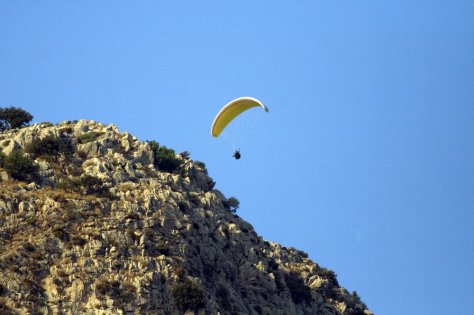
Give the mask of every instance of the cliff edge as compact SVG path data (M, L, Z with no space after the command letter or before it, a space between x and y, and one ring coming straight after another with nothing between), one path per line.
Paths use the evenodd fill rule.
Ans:
M235 203L213 187L215 183L208 175L204 163L192 160L187 153L178 154L153 142L143 142L126 132L120 132L115 126L82 120L54 125L45 123L0 133L0 149L2 153L0 174L0 314L266 314L270 315L287 314L372 314L356 293L350 293L339 285L335 273L310 260L305 252L263 240L249 224L233 213ZM31 168L20 168L26 164Z

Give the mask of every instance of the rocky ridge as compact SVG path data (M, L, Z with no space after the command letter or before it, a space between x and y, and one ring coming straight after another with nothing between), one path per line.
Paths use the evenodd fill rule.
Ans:
M283 314L372 314L358 296L339 286L335 274L310 260L304 252L266 241L256 233L251 225L232 213L226 203L228 199L216 189L203 163L191 160L186 154L175 156L182 162L180 172L165 172L157 167L153 150L148 142L142 142L126 132L120 132L115 126L82 120L57 124L38 124L0 134L0 148L6 156L17 150L25 151L31 142L48 137L66 140L71 147L71 154L62 154L55 158L38 157L35 161L39 168L39 177L32 183L16 181L0 168L0 314ZM70 191L57 187L62 180L87 175L101 179L110 194L104 197ZM80 141L90 134L89 141Z

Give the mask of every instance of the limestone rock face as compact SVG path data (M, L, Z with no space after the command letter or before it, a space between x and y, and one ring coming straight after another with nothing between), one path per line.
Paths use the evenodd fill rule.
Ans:
M226 197L216 189L203 164L176 154L181 163L179 171L171 173L160 170L150 145L113 126L83 120L78 122L64 122L57 125L40 124L0 134L0 148L6 156L14 150L25 150L31 142L53 136L68 141L72 150L53 159L35 158L39 168L39 178L31 183L15 181L0 167L0 199L0 314L257 314L372 314L358 296L339 286L335 274L310 260L304 252L263 240L249 224L230 212L226 205ZM86 176L100 179L107 193L74 191L59 184Z

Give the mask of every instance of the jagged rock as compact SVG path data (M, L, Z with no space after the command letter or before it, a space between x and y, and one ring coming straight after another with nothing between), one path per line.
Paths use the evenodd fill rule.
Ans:
M55 126L40 124L0 134L0 148L7 154L13 150L24 149L32 141L52 135L68 139L73 146L73 152L62 154L55 160L37 159L41 180L31 183L15 182L1 169L0 198L0 310L10 310L14 314L221 314L371 314L359 297L340 287L333 273L310 260L303 252L263 240L248 223L231 213L224 205L227 199L222 192L214 189L215 183L208 175L203 163L197 163L186 157L180 171L175 173L163 172L154 165L154 155L148 143L139 141L127 132L120 133L117 126L83 120L76 122L64 122ZM59 180L69 180L90 174L102 180L101 189L76 191L73 186L67 191L54 187ZM90 142L83 143L78 139L93 132Z
M20 147L20 145L16 142L15 141L10 139L5 139L7 140L0 141L0 147L5 155L9 155L10 154L14 151L19 149Z
M87 143L83 144L79 144L77 147L78 152L83 154L84 155L88 158L92 158L104 155L107 153L107 148L100 143L96 141L94 141Z
M8 182L10 179L10 177L6 171L0 171L0 181L3 182Z

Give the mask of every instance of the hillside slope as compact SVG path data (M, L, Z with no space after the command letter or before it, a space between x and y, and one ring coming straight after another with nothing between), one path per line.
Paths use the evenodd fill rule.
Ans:
M335 274L310 260L304 252L263 240L248 223L233 214L230 200L217 190L203 163L191 160L186 154L162 158L163 162L179 162L178 169L171 171L160 161L153 143L142 142L126 132L122 133L114 126L83 120L76 122L64 122L57 125L38 124L0 134L0 148L7 157L20 150L28 153L38 167L37 174L21 181L13 179L6 166L0 170L0 303L0 314L272 314L372 314L358 296L339 286Z

